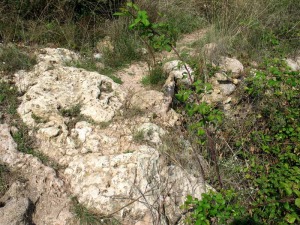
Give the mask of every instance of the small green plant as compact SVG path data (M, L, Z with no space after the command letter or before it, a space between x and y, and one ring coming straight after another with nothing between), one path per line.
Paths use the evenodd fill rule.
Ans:
M228 224L237 218L243 216L245 212L245 208L240 206L237 202L235 202L236 198L235 193L229 190L223 193L211 192L203 194L201 200L194 198L191 196L187 196L187 199L184 204L183 209L192 211L192 213L187 217L186 222L188 224L204 225L213 224Z
M59 110L61 111L59 112L63 115L61 116L68 117L78 117L80 114L81 109L81 105L79 104L77 104L69 108Z
M145 133L144 130L139 130L135 132L133 136L133 140L138 143L142 143L143 142L145 137Z
M0 71L2 71L12 73L16 72L18 70L27 70L33 66L36 62L35 58L32 56L30 56L13 45L9 45L11 46L0 47Z
M155 67L150 69L150 71L149 75L145 76L142 80L142 84L146 86L146 85L157 86L157 85L162 86L165 81L165 76L164 72L161 67L162 66L157 66Z
M47 121L47 120L41 117L36 115L37 114L32 113L31 117L33 118L36 123L46 123Z
M18 91L17 91L16 87L13 86L5 82L0 82L0 111L9 115L13 117L17 115L18 99L17 100L18 95Z
M153 64L156 65L155 54L154 56L154 51L169 51L173 50L179 59L181 59L179 52L175 49L176 43L176 33L173 27L166 23L161 22L159 23L152 23L149 18L147 11L141 9L135 4L131 2L128 2L125 8L121 8L121 12L116 13L113 15L122 16L126 16L133 19L132 23L129 25L129 29L136 31L143 40L152 56L153 60ZM188 78L192 84L192 76L185 63L183 64L188 74Z
M200 102L199 96L206 93L211 92L212 88L211 84L202 82L201 80L198 80L193 83L194 91L191 89L187 89L183 88L175 95L177 99L184 104L185 108L184 108L188 115L188 116L197 118L198 122L193 123L191 126L192 129L196 130L198 135L201 137L207 135L210 125L218 126L222 121L222 112L219 110L214 108L208 104L204 102Z
M112 217L107 217L99 215L89 210L84 206L78 202L78 200L74 197L72 198L73 206L73 211L77 218L79 219L80 225L116 225L120 224L119 221Z

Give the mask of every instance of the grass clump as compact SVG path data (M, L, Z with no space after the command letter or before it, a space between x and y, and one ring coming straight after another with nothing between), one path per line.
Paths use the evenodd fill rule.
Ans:
M117 20L110 24L108 35L111 39L112 48L110 50L109 48L103 49L103 62L105 66L109 69L114 71L123 67L133 61L142 59L142 54L138 49L142 47L142 41L138 35L128 30L127 25L128 22L126 18L121 18Z
M85 57L81 60L72 62L67 64L69 66L73 66L78 68L82 68L88 71L94 72L98 72L101 74L105 73L104 74L104 75L110 78L116 83L121 84L123 83L121 79L122 78L117 77L112 74L112 73L117 70L109 68L102 66L102 65L101 61L96 59L91 56L86 56L88 57Z
M18 92L16 88L6 82L0 82L0 112L4 114L2 116L0 119L4 119L4 115L5 116L15 117L17 113L18 101L17 96L18 98Z
M42 163L46 165L51 165L51 163L54 165L46 155L41 152L35 150L34 147L35 142L32 136L29 135L29 130L25 124L19 124L16 132L13 133L12 136L14 140L17 144L17 147L18 151L23 152L23 153L32 155L36 157L41 160Z
M84 206L78 202L78 200L74 197L73 199L72 197L73 207L73 211L76 216L79 220L80 221L80 225L116 225L120 224L119 221L112 217L108 218L109 217L102 216L93 212L89 210Z
M27 70L31 68L36 62L35 58L22 51L13 45L7 45L9 46L0 47L0 71L8 72L9 73L13 73L17 71L18 70Z
M80 115L81 109L81 105L79 104L77 104L69 108L61 109L60 112L62 115L62 116L67 117L78 117Z
M0 197L7 191L8 187L8 177L7 177L9 174L10 173L8 169L5 165L1 165L0 163Z
M34 142L33 138L29 134L29 130L27 126L21 122L19 117L17 113L17 108L19 103L18 98L18 92L16 88L12 85L5 82L0 82L0 114L1 112L0 121L5 122L17 127L17 131L12 134L13 139L17 144L17 149L21 152L32 155L38 158L45 164L50 163L48 157L42 153L34 150Z
M145 137L145 133L144 130L139 130L135 132L133 136L133 140L138 143L142 143L143 142Z
M155 67L150 69L150 71L149 75L145 76L142 80L142 84L146 86L157 86L161 87L164 84L165 80L165 74L161 66L155 66Z
M268 57L275 54L277 55L290 54L299 50L299 43L300 17L299 13L300 7L297 0L281 1L277 0L265 1L261 0L249 1L229 0L231 1L214 1L206 2L204 7L204 1L199 1L198 8L204 12L207 20L211 26L207 33L205 40L198 46L203 48L204 44L213 42L217 44L217 49L215 53L222 55L233 55L247 59L263 60L264 57Z
M144 112L146 111L138 107L127 107L129 108L124 108L124 111L122 117L123 115L123 118L128 119L135 118L133 117L141 116L145 115L146 112Z

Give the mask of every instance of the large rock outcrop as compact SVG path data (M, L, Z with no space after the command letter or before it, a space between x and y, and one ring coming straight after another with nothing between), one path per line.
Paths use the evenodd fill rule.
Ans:
M187 195L191 194L199 198L205 190L205 184L201 183L201 178L193 176L179 167L166 160L158 150L162 143L161 139L163 135L171 135L166 128L175 124L179 117L174 111L168 109L169 103L162 92L154 91L140 90L136 93L129 93L109 78L96 72L90 72L78 68L66 66L71 60L77 60L79 56L72 52L64 49L46 49L42 50L38 56L38 63L32 71L27 72L21 71L15 74L15 81L20 91L24 93L18 111L23 121L32 129L32 133L38 142L39 150L65 168L62 172L65 181L69 186L69 192L78 198L79 202L101 214L115 217L127 224L133 224L150 215L153 223L159 220L163 222L167 218L172 221L180 214L180 207Z
M8 165L11 170L17 172L22 177L24 182L18 182L14 183L0 201L4 206L0 210L0 215L3 215L0 220L0 224L28 224L32 220L36 224L49 224L70 225L75 224L74 217L70 210L70 199L66 191L64 181L57 177L56 172L51 168L46 166L34 156L22 153L17 150L17 146L10 134L10 130L8 124L0 124L0 163Z

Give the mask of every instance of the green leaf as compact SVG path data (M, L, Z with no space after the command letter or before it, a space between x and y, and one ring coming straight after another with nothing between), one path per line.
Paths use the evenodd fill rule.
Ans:
M293 224L294 223L296 219L296 215L292 214L288 214L285 216L285 220L289 223Z
M197 133L200 137L201 136L205 135L205 130L201 128L199 128Z
M168 43L166 46L165 44L165 50L169 52L173 49L172 48Z
M187 198L187 202L192 202L193 198L191 195L188 195Z
M125 16L125 14L121 12L117 12L112 15L116 16Z
M297 198L295 201L295 205L299 208L300 208L300 198Z

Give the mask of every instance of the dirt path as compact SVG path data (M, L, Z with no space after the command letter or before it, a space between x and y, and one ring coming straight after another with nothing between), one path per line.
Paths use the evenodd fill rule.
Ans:
M136 93L140 91L148 89L144 86L143 86L141 82L144 76L148 75L149 70L148 66L146 62L135 62L126 68L121 70L116 73L116 76L121 78L123 82L121 86L126 90L132 93ZM206 31L205 29L201 29L185 35L177 42L177 48L179 52L186 48L189 48L190 45L196 41L201 39L205 35ZM159 60L160 60L164 62L173 59L177 58L176 54L172 51L170 52L164 52L157 54L158 61Z

